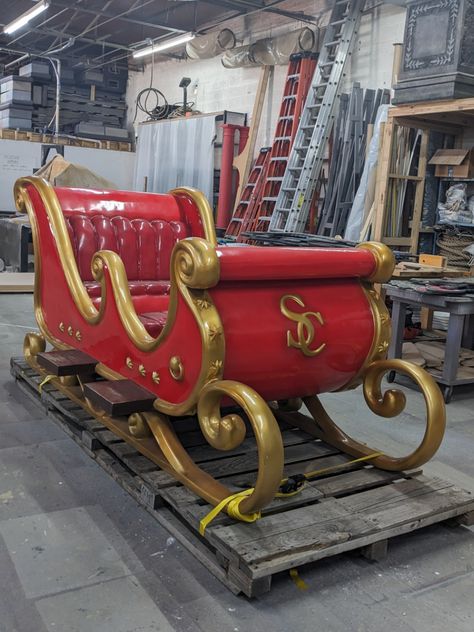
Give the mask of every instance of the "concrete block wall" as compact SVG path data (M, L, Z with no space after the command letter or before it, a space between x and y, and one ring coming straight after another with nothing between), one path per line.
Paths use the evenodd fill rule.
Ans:
M195 102L195 108L206 113L224 109L251 114L260 73L260 68L225 69L218 57L207 60L166 61L154 64L152 85L162 91L170 103L182 101L182 90L177 86L183 76L191 77L191 84L188 90L188 99ZM344 87L349 91L352 81L359 81L364 88L391 87L393 44L402 41L406 10L400 7L391 5L380 5L366 12L363 17L358 39ZM260 13L248 18L233 20L225 24L235 32L240 42L254 41L262 37L274 35L304 26L302 22L291 21L275 14ZM268 90L257 141L257 148L271 143L277 118L287 70L286 66L275 66ZM151 84L152 64L148 63L142 72L130 72L127 95L129 126L135 118L135 101L138 93ZM326 24L329 14L326 0L300 0L277 5L292 11L303 11L308 15L319 16L321 25ZM147 118L142 112L137 112L135 124Z

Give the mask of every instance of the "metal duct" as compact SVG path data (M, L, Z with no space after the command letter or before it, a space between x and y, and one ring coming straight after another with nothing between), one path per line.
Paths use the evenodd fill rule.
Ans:
M231 51L226 51L222 58L223 65L227 68L246 67L251 66L288 64L291 54L300 52L316 50L318 40L314 31L306 26L304 28L270 38L265 38L257 41L249 45L236 48Z
M243 46L237 47L230 51L226 51L222 57L222 63L225 68L252 67L256 67L260 65L252 60L250 53L250 45Z
M250 54L253 61L261 65L267 65L288 64L291 54L299 52L310 51L315 50L316 39L314 31L307 27L295 31L274 37L259 40L252 44L250 48Z
M236 37L230 29L226 28L220 31L198 36L193 39L186 44L186 52L189 58L194 59L207 59L217 56L223 52L234 48L236 43Z

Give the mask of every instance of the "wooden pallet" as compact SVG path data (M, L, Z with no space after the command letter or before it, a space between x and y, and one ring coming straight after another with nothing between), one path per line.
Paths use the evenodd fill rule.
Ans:
M339 465L343 469L313 480L296 496L275 499L265 510L261 519L253 524L237 523L222 513L208 527L203 538L198 534L199 522L211 510L208 505L107 429L85 410L70 400L50 383L44 385L40 394L38 386L42 378L22 359L12 358L11 371L23 392L46 408L47 414L93 458L165 528L235 594L242 592L250 598L271 590L272 575L354 549L373 561L385 557L389 538L453 518L460 524L474 524L474 500L471 494L444 480L425 477L418 473L387 473L363 463L351 463L351 457L291 426L291 413L285 413L280 420L285 447L285 474L293 474ZM204 469L236 491L250 486L257 468L256 444L250 435L238 449L228 453L218 452L206 443L193 416L175 420L174 426L191 457Z
M71 136L60 136L57 138L51 134L45 134L23 130L7 129L0 129L0 139L5 140L21 140L25 141L74 146L80 147L130 152L134 149L132 143L123 141L100 140L81 138L75 138Z

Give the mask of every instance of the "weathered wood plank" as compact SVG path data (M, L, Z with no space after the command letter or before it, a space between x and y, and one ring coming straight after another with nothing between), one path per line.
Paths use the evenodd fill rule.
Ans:
M331 456L322 456L318 458L314 458L304 459L295 463L285 464L283 473L284 477L295 475L338 465L344 466L344 472L363 467L360 463L356 464L348 465L351 458L341 454L336 454ZM253 486L256 478L257 472L256 467L254 471L221 477L220 482L229 486L244 489Z
M346 468L343 473L320 479L316 479L308 483L312 486L317 489L326 497L332 496L336 497L338 496L365 490L373 487L384 486L388 483L402 478L403 474L399 472L388 472L372 468L363 468L350 472Z
M256 452L252 452L240 456L224 458L200 465L204 470L216 478L220 478L228 475L256 471L258 464L258 456ZM319 441L314 441L306 444L290 446L285 450L285 463L289 464L311 458L316 458L320 456L335 454L340 451Z
M377 532L382 540L384 531L410 524L412 529L417 528L418 521L425 520L449 510L454 506L460 507L474 503L470 494L438 479L430 479L429 484L413 479L339 499L333 499L290 512L294 520L293 526L281 515L263 518L245 533L241 525L214 528L213 538L234 549L248 565L288 555L289 550L293 554L305 551L316 551L334 544L334 533L338 534L338 543L345 539L354 541L352 548L358 548L357 538Z
M196 447L188 447L188 452L191 457L197 463L239 456L248 454L257 451L257 443L253 435L244 440L238 447L233 450L225 451L220 451L208 444L200 445ZM282 433L282 437L284 446L300 445L310 443L314 441L309 435L298 430L289 430Z

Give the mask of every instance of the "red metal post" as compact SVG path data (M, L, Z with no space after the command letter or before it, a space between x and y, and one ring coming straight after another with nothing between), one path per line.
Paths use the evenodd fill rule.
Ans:
M220 169L220 174L218 204L216 226L217 229L226 229L231 219L233 207L234 188L233 165L235 146L235 135L238 130L240 134L239 143L239 151L244 147L248 137L248 127L226 123L222 125L223 131L222 153Z

